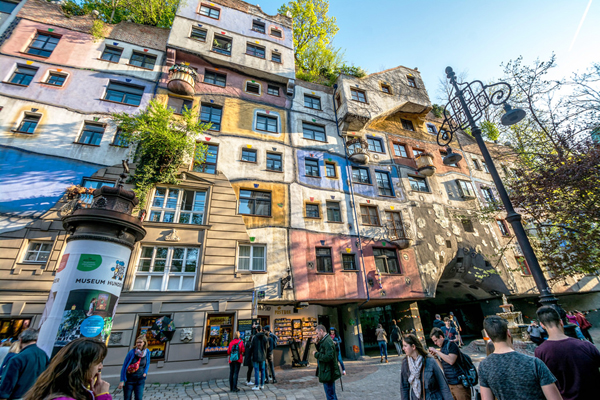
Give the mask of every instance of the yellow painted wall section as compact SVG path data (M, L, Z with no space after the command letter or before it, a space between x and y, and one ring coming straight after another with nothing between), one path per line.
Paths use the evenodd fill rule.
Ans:
M239 195L240 189L245 190L251 190L271 192L271 217L253 216L243 216L247 229L271 226L277 226L286 227L289 225L288 218L288 212L289 202L287 185L279 183L271 183L256 181L244 181L242 182L232 182L232 186L236 194L238 201L237 208L239 211Z
M408 114L404 115L400 113L393 115L389 116L383 120L375 122L374 124L370 125L369 129L372 129L386 132L393 135L394 134L426 141L435 142L436 140L436 135L433 135L427 132L427 128L426 124L429 123L435 125L438 132L440 128L440 124L432 121L421 118L416 118ZM403 129L401 119L411 120L416 131L408 131ZM452 142L452 147L459 147L455 135Z

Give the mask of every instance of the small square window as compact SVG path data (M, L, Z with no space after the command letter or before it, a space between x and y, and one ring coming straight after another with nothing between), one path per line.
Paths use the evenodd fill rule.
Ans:
M374 152L380 153L384 153L382 140L378 138L367 137L368 149L369 151Z
M48 261L52 247L52 243L42 242L30 242L28 248L22 262L38 262L43 263Z
M333 266L331 254L331 248L316 248L317 272L321 272L332 273L333 271Z
M28 86L31 82L38 70L37 68L32 68L20 65L18 65L13 73L13 74L9 80L10 83L18 84L19 85Z
M256 129L258 130L276 133L278 132L278 118L265 115L258 114L257 116Z
M225 55L231 55L232 43L232 39L226 37L215 35L214 38L212 47L212 51Z
M382 92L383 92L387 94L392 94L391 87L389 85L385 84L381 84L381 88Z
M306 218L320 218L320 215L319 204L306 204Z
M220 17L220 9L212 7L202 4L199 11L200 14L214 19L219 19Z
M267 192L241 189L239 195L239 204L238 213L244 215L271 216L271 193Z
M327 203L326 201L327 215L327 221L330 222L342 222L340 204L339 202L334 202L328 201Z
M77 143L83 144L96 145L96 146L100 145L105 129L104 125L95 124L86 122L83 129L79 139Z
M412 121L404 119L401 119L401 121L403 129L411 131L413 131L415 130Z
M337 178L336 168L336 164L328 162L325 163L326 171L326 176L330 178Z
M17 130L17 132L24 133L28 133L30 134L34 132L39 122L41 116L37 114L30 114L26 113Z
M282 63L282 61L281 54L276 52L272 52L272 61L278 63Z
M352 182L355 183L369 184L371 183L370 176L368 168L362 167L352 167Z
M63 86L65 81L66 81L67 75L53 72L50 72L47 79L45 83L51 85L59 86Z
M427 124L427 129L428 133L436 135L437 134L437 130L435 126L436 125L431 124Z
M205 42L207 37L207 30L194 27L192 27L192 30L190 36L192 38L200 41Z
M351 96L352 100L364 103L366 103L366 95L365 91L360 90L352 88L351 89Z
M340 107L342 103L341 99L341 95L339 92L336 96L336 103L338 108Z
M188 99L184 99L170 96L168 98L168 108L170 108L177 114L183 114L183 112L187 110L191 110L193 107L193 101Z
M281 30L280 30L276 28L271 28L270 31L270 35L277 38L282 38L283 35Z
M410 87L417 88L416 79L415 81L414 77L408 76L407 77L408 84Z
M406 158L408 158L406 147L405 145L401 144L394 143L393 146L395 155L398 156Z
M265 48L261 46L258 46L253 44L247 43L247 47L246 54L256 57L265 59Z
M316 177L320 177L319 162L315 159L311 159L307 158L306 160L305 158L305 175L307 176Z
M226 75L211 71L206 70L205 73L204 78L204 82L207 83L223 87L227 86L226 85Z
M266 159L267 164L266 169L268 170L281 172L282 170L282 155L278 153L267 153L267 161Z
M357 269L355 258L355 254L342 254L342 260L343 270L352 271L358 270Z
M409 183L412 190L422 192L429 192L429 188L426 179L421 177L408 176Z
M119 47L109 46L107 45L103 51L101 58L103 60L115 63L119 62L122 55L123 50L124 49Z
M260 95L261 91L261 85L259 84L254 83L250 82L246 82L246 86L245 91L248 93L256 94Z
M377 270L381 273L396 274L400 274L401 270L396 251L391 249L377 248L373 248L373 253Z
M155 63L156 65L157 56L152 54L137 52L134 51L130 59L129 64L135 66L147 69L154 69Z
M459 191L462 198L475 198L475 193L472 186L471 182L458 179L456 181L459 188Z
M489 170L487 165L485 161L481 161L483 169L486 173L489 173Z
M476 159L472 159L474 167L476 170L480 170L482 169L480 164L478 160Z
M316 109L317 110L321 110L321 101L319 97L312 96L304 94L304 106L308 108Z
M279 87L277 86L271 85L269 83L267 90L268 95L279 96Z
M253 21L252 26L252 30L262 33L264 33L266 32L265 27L265 23L260 21L254 20Z
M26 52L29 54L44 57L49 57L57 45L60 39L60 37L48 34L37 32L36 36L28 48Z
M484 200L488 203L495 203L496 201L494 194L491 188L485 187L481 187L481 191L483 195Z
M201 114L200 118L201 122L206 123L211 123L209 130L215 131L219 131L221 126L222 111L222 107L210 104L202 104L201 109Z
M308 123L303 121L303 138L308 139L320 141L327 141L326 136L325 127Z
M252 149L242 149L242 153L241 160L247 162L256 163L257 161L257 151Z

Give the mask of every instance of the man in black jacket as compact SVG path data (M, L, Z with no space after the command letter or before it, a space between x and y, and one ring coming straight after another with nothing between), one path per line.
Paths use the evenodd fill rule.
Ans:
M21 399L25 394L34 384L39 376L47 367L49 359L45 352L38 348L36 344L38 336L38 331L31 328L22 332L19 338L21 348L20 353L10 359L6 367L0 386L0 399Z
M269 344L269 348L267 352L266 361L266 378L265 383L269 383L269 375L272 383L278 383L275 377L273 361L273 351L276 346L277 336L270 332L270 326L268 325L264 327L265 336L268 337Z
M269 342L268 338L264 333L260 325L255 328L257 332L252 341L252 359L255 372L255 385L252 390L260 390L264 389L265 371L265 362L269 347ZM260 372L260 383L259 380L259 370Z
M399 357L402 355L402 334L400 329L397 325L397 324L396 320L392 320L392 327L391 334L390 338L396 349Z

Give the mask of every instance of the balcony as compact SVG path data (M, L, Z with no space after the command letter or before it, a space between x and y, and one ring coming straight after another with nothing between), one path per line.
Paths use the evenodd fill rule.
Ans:
M408 232L410 227L408 223L396 221L397 222L389 222L384 225L387 235L389 241L397 246L401 249L406 249L412 245L413 239L409 236Z
M368 163L370 159L370 153L368 150L368 143L362 138L356 137L347 141L346 144L347 149L350 160L356 163L364 165Z
M416 159L417 169L420 174L426 176L432 176L436 172L436 168L433 161L433 155L430 153L421 153Z
M174 64L169 70L169 79L167 83L167 86L170 91L177 94L189 96L194 95L195 91L195 82L197 78L197 72L191 67L184 64Z

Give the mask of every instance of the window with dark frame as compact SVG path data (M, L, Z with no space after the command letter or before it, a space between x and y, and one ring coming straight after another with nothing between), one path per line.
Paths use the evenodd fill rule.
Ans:
M442 159L442 160L448 155L447 151L443 150L440 150L440 155ZM453 167L459 167L458 162L455 162L451 164L443 164Z
M510 232L506 222L505 220L496 220L497 224L502 235L503 236L510 236Z
M268 151L267 155L266 164L266 169L268 170L281 172L282 170L282 155L278 153L269 153Z
M280 30L276 28L271 28L270 31L270 35L275 37L278 38L282 38L283 35L281 30Z
M106 45L104 49L102 54L100 58L103 60L115 63L119 62L123 52L123 48Z
M319 219L320 215L319 204L315 204L307 203L306 206L306 218L312 218Z
M81 134L77 143L81 144L85 144L99 146L101 142L105 129L104 125L85 122Z
M406 146L404 144L400 144L394 143L393 146L395 155L398 156L406 158L408 158Z
M278 63L282 63L282 61L281 54L277 52L272 52L272 56L271 61Z
M354 167L353 165L352 170L352 182L355 183L370 184L371 182L369 171L369 169L364 167Z
M357 270L355 258L355 254L350 253L352 254L342 254L342 264L343 270L349 271L353 271Z
M216 131L220 131L221 125L222 111L222 107L217 105L209 104L201 104L201 114L200 118L201 122L206 123L212 124L209 130Z
M138 106L140 105L142 96L144 92L144 88L139 86L126 84L120 82L110 81L103 100L107 100L130 105Z
M462 219L461 222L463 226L464 231L466 232L473 233L474 231L474 227L472 221L469 219Z
M427 124L427 131L429 134L433 134L435 135L437 134L437 130L435 126L436 125L431 124Z
M220 17L220 9L216 8L206 5L202 4L199 11L200 14L214 19L219 19Z
M527 262L524 256L516 256L515 258L520 269L522 274L527 276L531 275L531 271L530 270Z
M393 191L392 187L391 178L389 172L381 171L375 171L377 186L379 195L386 196L393 196Z
M389 227L389 231L392 237L397 238L405 238L406 236L403 225L402 221L401 212L387 211L385 213Z
M319 110L321 110L321 99L318 97L307 95L305 93L304 98L304 106L308 108Z
M381 84L381 88L382 92L386 93L387 94L392 94L390 85L385 84Z
M481 191L484 199L487 203L495 203L496 201L494 194L492 189L487 187L481 187Z
M351 88L351 96L352 100L364 103L366 103L366 95L365 91L357 89Z
M268 116L266 115L258 114L256 120L256 129L258 130L276 133L278 132L278 121L277 117Z
M134 51L129 61L129 64L135 66L148 69L153 69L156 63L157 57L156 55Z
M192 38L200 41L205 42L207 37L207 31L208 30L195 27L192 27L192 32L191 30L190 38Z
M320 177L319 163L318 160L314 159L306 158L305 161L305 174L306 176L315 177Z
M331 248L321 248L317 247L316 250L317 272L333 273L333 265L331 253Z
M408 85L411 87L416 88L417 88L417 86L415 78L410 76L407 76Z
M257 151L253 149L249 149L246 148L242 149L241 161L256 163L257 161Z
M253 44L247 43L247 45L246 54L249 55L260 58L264 59L265 57L265 49L264 47Z
M325 127L308 123L306 122L302 122L303 130L303 138L308 139L320 141L326 141L326 136Z
M403 129L411 131L415 131L414 126L412 121L404 119L401 119L401 121Z
M252 30L262 33L266 33L265 24L264 22L253 20L252 25Z
M17 132L24 133L33 134L39 122L41 115L25 113L25 115L18 128L17 127Z
M326 172L326 176L329 178L337 178L336 165L335 163L329 162L325 162Z
M38 32L26 51L26 53L43 57L48 57L50 56L60 40L60 37L52 35L46 33L42 33Z
M378 248L373 248L373 253L377 270L381 273L392 274L401 274L400 266L397 255L395 250L390 249Z
M409 175L408 178L410 185L411 189L415 191L424 192L430 192L427 182L425 178L412 176Z
M335 202L327 201L326 203L327 217L327 221L330 222L342 222L340 204L339 202Z
M9 80L10 83L18 84L19 85L28 86L31 82L38 70L37 68L33 68L21 65L17 65L14 72Z
M218 145L204 143L207 147L207 149L204 162L200 164L195 161L194 160L193 171L207 173L212 174L216 174L217 159L218 153Z
M168 108L170 108L177 114L183 114L187 110L191 110L193 107L193 100L181 98L170 96L168 98Z
M248 93L256 94L260 94L261 92L261 86L258 84L250 82L246 82L246 86L245 91Z
M238 213L244 215L271 216L271 193L267 192L251 190L240 189Z
M361 218L362 224L367 225L379 226L380 225L377 207L373 206L362 205L360 206L361 214Z
M275 96L279 96L279 88L278 86L270 85L270 83L267 87L267 94Z
M212 46L212 51L225 55L231 55L232 45L232 39L227 37L221 36L215 34Z
M223 87L227 86L226 85L226 75L211 71L206 70L204 76L204 82L207 83Z
M62 87L66 81L67 75L53 72L50 72L47 79L45 83L51 85Z
M114 146L121 147L129 147L129 141L126 134L125 133L121 128L117 128L117 130L114 137L112 145Z
M378 138L368 137L367 136L368 149L369 151L374 152L380 153L384 153L383 145L382 140Z

